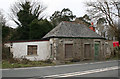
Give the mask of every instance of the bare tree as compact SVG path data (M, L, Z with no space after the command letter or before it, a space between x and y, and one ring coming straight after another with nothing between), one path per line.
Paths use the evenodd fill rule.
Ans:
M107 26L105 18L99 18L97 21L96 27L97 25L96 29L98 30L98 34L99 34L104 37L107 35L105 35L106 31L107 28L105 27Z
M98 0L94 2L88 2L84 3L87 4L85 5L89 7L87 11L91 17L92 19L92 20L96 21L100 18L105 18L106 21L108 26L107 27L111 29L112 29L112 31L115 35L116 36L118 37L118 31L119 33L118 28L118 26L117 28L115 22L116 24L116 20L117 22L120 17L120 15L118 13L120 9L119 5L120 5L119 1L117 0Z
M6 21L3 15L3 13L1 9L0 11L0 23L1 27L3 24L4 26Z

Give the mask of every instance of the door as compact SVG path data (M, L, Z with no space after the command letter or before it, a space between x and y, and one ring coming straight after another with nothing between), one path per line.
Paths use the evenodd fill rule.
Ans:
M85 44L84 47L84 58L86 59L90 59L91 57L91 51L90 44Z
M73 44L65 44L65 58L72 58L73 56Z
M94 54L94 58L95 60L99 60L99 51L100 47L99 49L100 45L99 43L95 43L95 48L94 46L95 51Z

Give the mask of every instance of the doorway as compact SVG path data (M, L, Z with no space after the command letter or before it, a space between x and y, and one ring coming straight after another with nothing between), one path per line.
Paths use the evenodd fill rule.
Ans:
M94 54L94 58L95 60L99 60L99 55L100 47L100 43L99 42L95 42L95 43L94 47L95 45L94 50L95 50Z

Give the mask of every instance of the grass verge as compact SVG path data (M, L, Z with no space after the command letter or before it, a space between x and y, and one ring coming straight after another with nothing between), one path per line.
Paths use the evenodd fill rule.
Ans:
M18 62L12 63L8 62L10 61L4 60L2 62L2 67L3 69L8 68L17 68L30 67L34 67L47 66L54 66L56 64L52 63L49 63L45 61L29 61L26 63Z

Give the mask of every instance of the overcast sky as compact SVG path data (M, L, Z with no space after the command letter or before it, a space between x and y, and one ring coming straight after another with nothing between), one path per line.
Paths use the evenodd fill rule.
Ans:
M69 8L73 13L75 15L78 17L79 17L83 16L86 12L86 7L84 3L87 1L93 1L91 0L42 0L42 3L47 6L47 8L45 12L46 16L47 17L51 16L55 11L60 11L64 8ZM3 10L5 15L7 15L10 11L10 9L11 5L12 5L17 1L19 0L0 0L0 9L2 9ZM17 27L12 25L14 25L13 22L12 23L9 19L7 22L7 24L9 24L10 26Z

